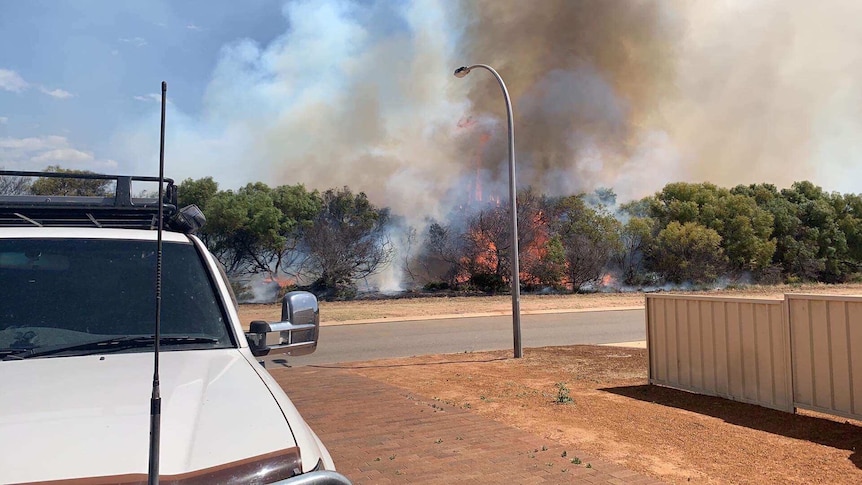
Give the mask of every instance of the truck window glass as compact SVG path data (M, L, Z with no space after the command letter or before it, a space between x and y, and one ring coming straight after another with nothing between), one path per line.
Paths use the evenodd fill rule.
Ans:
M152 241L97 239L0 239L0 349L16 343L39 347L93 340L94 336L152 335L154 330L155 302L156 243ZM163 245L163 273L161 331L163 336L198 336L218 339L218 344L206 348L232 346L226 325L227 321L199 255L192 244L165 241Z

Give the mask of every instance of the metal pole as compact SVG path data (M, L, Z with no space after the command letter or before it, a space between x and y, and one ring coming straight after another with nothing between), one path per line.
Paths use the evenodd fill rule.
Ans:
M148 481L148 485L158 485L160 479L159 475L160 457L160 418L161 408L159 362L160 350L160 323L162 304L161 296L162 292L163 235L164 185L164 154L166 97L167 83L162 81L160 148L158 208L157 253L155 291L156 300L155 313L154 346L154 370L151 400Z
M511 251L511 286L513 317L514 358L522 358L522 350L520 320L520 297L518 236L516 190L513 116L511 103L509 94L502 78L494 68L484 64L476 64L468 67L461 67L454 72L457 77L463 77L471 70L478 67L483 68L491 72L498 82L504 96L507 110L508 132L509 193L510 199L511 223L511 236L512 240Z

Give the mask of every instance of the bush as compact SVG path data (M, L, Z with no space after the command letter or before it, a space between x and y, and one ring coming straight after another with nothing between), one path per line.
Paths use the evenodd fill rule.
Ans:
M653 272L644 272L642 273L638 273L632 274L626 282L626 284L633 286L661 286L664 282L660 274Z
M423 289L430 292L443 291L452 289L449 283L443 282L429 282L423 286Z
M332 301L351 300L356 298L358 292L357 289L354 285L341 284L334 287L327 286L321 278L312 284L306 291L312 292L319 300L328 301Z
M856 272L847 276L846 281L848 283L862 283L862 273L858 272Z
M764 268L754 273L755 280L758 284L765 285L779 285L782 281L782 271L780 266L772 265Z
M502 276L491 273L478 273L470 276L470 284L476 289L483 292L492 294L501 292L507 287L503 280Z
M230 284L236 298L238 302L245 302L250 301L254 299L254 295L251 286L248 282L241 281L231 278L227 278Z

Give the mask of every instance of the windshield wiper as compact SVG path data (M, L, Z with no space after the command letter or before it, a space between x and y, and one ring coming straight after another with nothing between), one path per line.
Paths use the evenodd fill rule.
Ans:
M2 360L18 360L66 352L93 351L93 353L107 352L152 346L155 341L154 336L123 336L77 344L38 349L0 349L0 355L6 354ZM207 344L219 343L219 339L212 337L175 336L161 336L160 345Z

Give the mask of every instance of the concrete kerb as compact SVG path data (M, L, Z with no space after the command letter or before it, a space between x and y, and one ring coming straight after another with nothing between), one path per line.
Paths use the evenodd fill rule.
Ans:
M643 341L636 341L626 342L612 343L598 344L604 346L619 347L630 348L647 349L647 343L644 339Z

